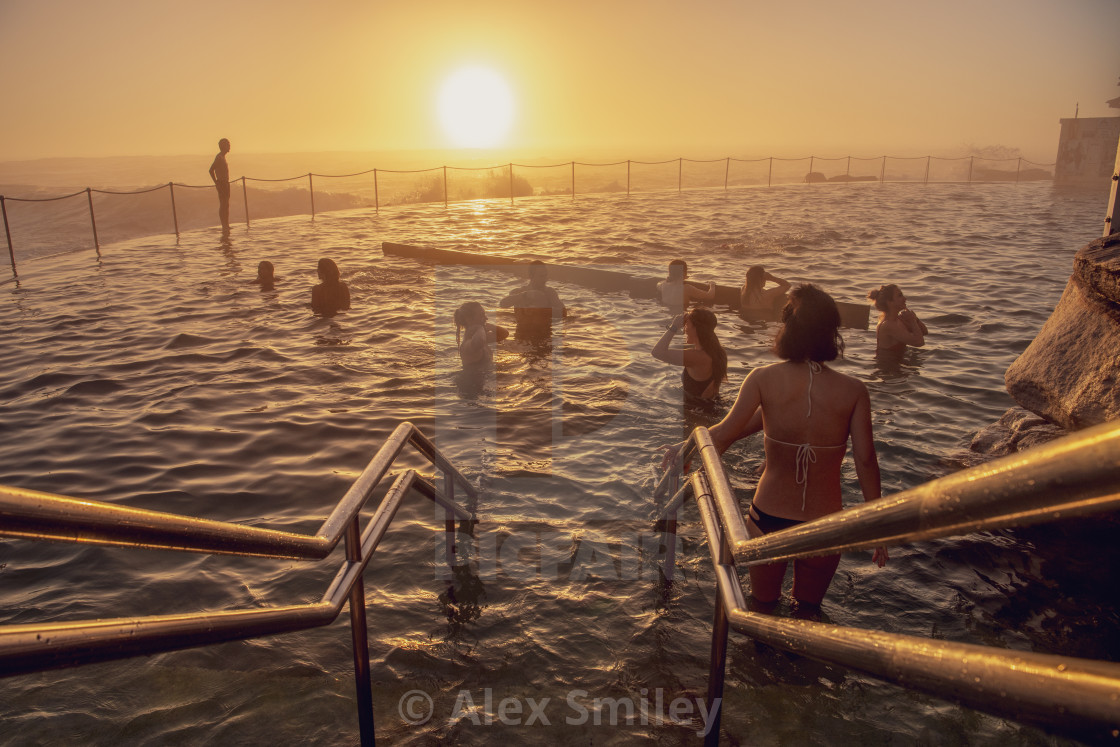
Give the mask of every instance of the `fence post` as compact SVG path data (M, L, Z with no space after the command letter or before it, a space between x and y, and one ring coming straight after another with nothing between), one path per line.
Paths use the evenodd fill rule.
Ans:
M168 182L169 187L175 233L178 242L180 235L177 217L177 213L174 192L174 187L173 182Z
M510 196L510 202L512 207L514 200L514 192L513 169L513 164L509 162L509 174Z
M974 156L970 156L970 160L968 176L968 183L971 184L972 173L973 171Z
M729 156L726 160L725 169L725 193L728 189L728 185L729 167L730 160Z
M352 639L352 650L355 670L356 702L359 719L359 733L362 745L374 745L375 733L373 714L367 629L363 579L359 576L352 587L349 597ZM360 563L362 559L361 534L359 524L359 517L355 516L347 526L345 541L346 557L350 564Z
M311 208L311 216L313 220L315 217L315 207L313 185L313 177L311 173L308 174L309 182L309 188Z
M574 160L571 164L571 189L572 199L574 202L575 196L575 163Z
M95 219L91 188L87 187L86 191L89 207L93 236L95 243L95 248L98 256L100 259L100 251Z
M630 196L631 188L631 162L628 158L627 163L627 196Z
M374 172L375 203L375 212L379 214L379 202L378 179L377 175L378 171L375 167Z
M448 200L447 177L447 168L445 164L442 168L443 174L443 188L445 208L449 207L448 206Z
M847 162L845 176L846 177L845 181L850 183L850 163L851 157L850 154L847 158Z
M886 158L885 154L882 158L881 170L880 179L880 187L885 181L885 168Z
M678 194L680 194L682 190L683 161L683 157L678 159Z
M1015 183L1018 184L1019 182L1022 158L1020 156L1018 159L1017 165L1016 178Z
M769 161L768 180L768 187L772 186L771 185L772 173L773 157L770 157Z
M812 179L813 169L815 157L811 155L810 158L809 173L807 177L807 183L811 186L813 181Z
M250 226L250 220L247 197L246 178L244 175L241 179L243 188L243 197L245 213L245 220L247 228Z
M927 155L927 162L924 179L924 184L928 185L929 175L930 168L931 156Z
M18 275L14 255L14 251L11 237L4 196L0 195L0 213L2 211L5 230L13 274L14 277L18 279Z

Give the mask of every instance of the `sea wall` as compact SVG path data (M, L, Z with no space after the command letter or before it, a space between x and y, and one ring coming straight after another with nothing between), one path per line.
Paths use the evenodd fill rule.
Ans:
M1075 430L1120 418L1120 233L1091 242L1075 255L1073 272L1057 306L1032 343L1006 371L1005 381L1008 392L1022 407L1067 430Z

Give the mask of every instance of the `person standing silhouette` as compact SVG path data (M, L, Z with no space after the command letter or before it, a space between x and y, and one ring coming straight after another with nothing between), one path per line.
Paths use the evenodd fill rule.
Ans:
M229 219L230 186L229 179L229 169L226 159L226 155L230 150L230 143L228 139L223 138L219 140L219 152L216 156L209 170L210 175L217 189L219 200L219 215L224 234L230 231Z

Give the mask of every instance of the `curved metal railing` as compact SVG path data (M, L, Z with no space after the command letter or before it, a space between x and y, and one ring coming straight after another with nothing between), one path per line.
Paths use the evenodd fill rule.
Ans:
M1114 422L1085 430L1031 450L968 469L882 499L753 539L748 537L743 515L707 429L696 428L656 488L657 499L664 498L680 478L680 465L698 457L701 466L675 492L661 513L663 531L675 533L678 513L689 495L695 499L710 549L717 585L708 694L708 711L715 714L707 742L717 744L729 627L773 646L828 663L835 664L980 710L1097 742L1120 742L1120 664L943 641L779 617L748 611L735 562L751 565L925 540L981 530L1024 526L1067 517L1120 509L1120 423ZM672 578L672 555L665 559L665 578Z
M455 485L462 487L472 505L477 504L478 492L413 423L400 423L313 536L126 507L0 486L0 536L128 547L300 559L324 559L345 538L346 558L319 602L270 608L0 626L0 677L314 628L332 623L349 601L360 731L363 744L373 744L374 730L362 574L407 494L414 489L443 509L449 563L454 556L455 520L474 521L474 512L455 504ZM360 526L360 512L406 445L411 445L444 475L442 489L410 468L397 476L363 531Z

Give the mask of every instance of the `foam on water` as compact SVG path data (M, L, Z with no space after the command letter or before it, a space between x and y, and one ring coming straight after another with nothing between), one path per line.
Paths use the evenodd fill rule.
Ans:
M686 510L677 582L664 594L656 581L651 493L658 447L722 416L747 370L772 360L767 351L776 326L722 312L717 330L731 361L723 404L710 414L682 410L679 372L648 355L670 317L654 302L554 283L573 312L549 346L510 341L498 345L494 379L471 383L459 374L451 312L464 300L480 300L499 324L513 325L496 301L522 279L473 267L435 267L381 254L380 241L610 267L641 276L660 276L668 259L687 257L694 278L739 284L748 264L761 263L779 277L819 283L839 300L862 301L869 288L896 281L931 329L927 346L892 364L875 360L873 331L846 331L846 355L835 367L868 383L885 493L905 489L950 471L974 434L1010 407L1002 373L1033 337L1062 292L1076 250L1100 232L1104 198L1027 184L806 187L483 202L339 213L255 223L223 242L213 230L128 241L88 253L22 263L20 281L0 289L5 356L0 369L0 484L293 531L312 532L399 421L415 421L481 488L478 565L445 583L436 561L430 509L417 502L402 509L366 577L378 735L396 742L527 743L691 741L694 729L655 721L615 727L565 723L567 693L619 698L662 689L668 700L705 693L714 584L696 515ZM0 743L141 741L337 743L357 736L346 622L327 629L6 680ZM1057 590L1059 545L1080 541L1051 530L946 540L893 550L890 566L877 571L866 554L846 555L824 605L825 618L840 624L1010 647L1115 659L1117 611L1087 585ZM338 563L309 564L4 541L0 543L0 619L8 623L304 603L319 598ZM1030 730L752 644L733 634L723 724L747 742L864 743L868 733L920 740L1019 739ZM552 727L481 727L448 718L462 689L481 703L485 687L501 697L552 698ZM353 309L330 320L312 316L306 304L318 256L336 259L354 298ZM729 450L725 463L744 506L751 496L761 458L757 436ZM416 688L435 698L436 719L415 728L400 721L397 699ZM260 259L274 261L280 281L272 292L250 284ZM860 500L851 464L844 471L846 502Z

